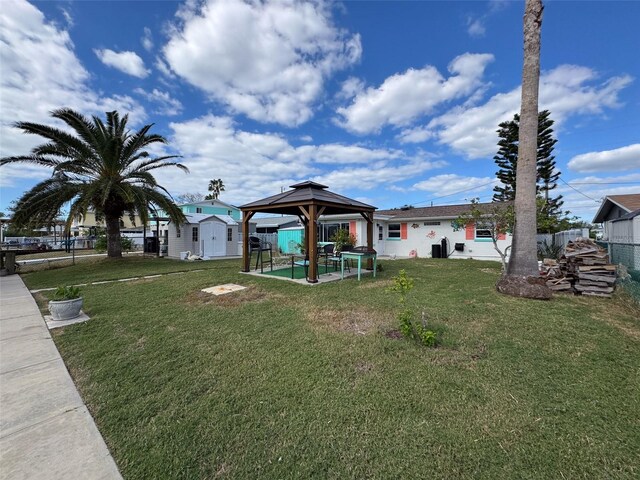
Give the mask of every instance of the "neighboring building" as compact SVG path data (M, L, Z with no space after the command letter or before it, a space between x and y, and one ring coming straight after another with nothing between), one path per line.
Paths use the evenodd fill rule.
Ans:
M196 202L179 205L179 206L185 214L197 214L220 215L226 215L232 217L237 222L241 220L242 216L240 209L234 206L217 199L213 199L209 200L204 200Z
M265 233L263 234L276 233L282 229L301 226L301 223L298 217L294 215L283 215L281 216L270 216L266 217L252 218L250 222L250 232L253 233Z
M165 238L168 242L167 253L169 257L180 258L182 253L186 252L206 258L226 256L234 256L238 254L238 223L230 215L212 215L200 213L186 214L186 222L178 227L173 222L168 222Z
M636 194L606 196L594 218L593 223L603 223L603 231L602 240L608 243L608 252L612 263L624 265L637 276L640 271L640 193Z
M599 223L603 224L603 228L602 241L609 241L610 237L613 233L613 226L614 222L640 209L640 193L635 194L619 195L611 195L605 197L593 220L593 223ZM634 238L636 242L640 244L640 234ZM633 219L624 219L628 221ZM628 243L634 243L633 241Z
M89 228L97 227L106 228L105 220L97 221L96 216L94 211L90 210L83 216L74 218L71 227L72 231L78 232L82 235L88 233ZM129 215L124 215L120 220L121 229L132 229L138 227L142 227L142 221L138 215L135 216L133 223Z

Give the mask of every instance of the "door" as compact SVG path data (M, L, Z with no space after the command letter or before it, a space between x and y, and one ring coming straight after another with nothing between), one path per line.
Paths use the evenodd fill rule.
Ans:
M211 222L204 222L199 224L200 236L200 251L202 257L211 257L213 253L213 230Z
M384 226L381 224L376 224L376 227L374 231L374 245L378 255L384 255Z
M226 256L227 235L226 224L215 222L211 222L213 234L212 251L211 256Z

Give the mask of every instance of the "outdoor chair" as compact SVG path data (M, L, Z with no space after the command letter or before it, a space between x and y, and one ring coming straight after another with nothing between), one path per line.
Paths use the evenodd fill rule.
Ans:
M333 263L334 271L337 271L339 265L341 260L341 253L336 253L334 244L328 244L323 247L323 254L325 257L325 270L327 270L329 262ZM350 273L349 259L346 260L346 267Z
M251 263L251 258L254 251L257 252L255 270L257 270L259 264L261 269L261 273L263 273L263 267L265 263L269 263L271 271L273 271L273 264L272 245L270 242L264 241L260 238L256 236L249 236L249 263ZM269 251L269 256L268 260L264 260L263 252Z

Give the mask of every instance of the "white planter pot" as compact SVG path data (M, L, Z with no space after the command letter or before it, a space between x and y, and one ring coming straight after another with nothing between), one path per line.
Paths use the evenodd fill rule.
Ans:
M77 298L77 299L58 301L50 301L48 306L53 320L57 321L68 320L78 317L83 304L83 298Z

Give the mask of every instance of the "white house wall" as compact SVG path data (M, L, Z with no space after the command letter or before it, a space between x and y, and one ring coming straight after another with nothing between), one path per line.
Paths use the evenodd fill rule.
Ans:
M419 257L431 257L433 244L440 244L442 237L446 237L449 241L448 247L451 258L470 258L482 260L501 260L491 240L466 239L467 234L465 227L460 228L456 232L451 225L454 219L392 220L386 221L374 220L374 247L380 255L403 257L409 257L414 249ZM388 226L389 224L406 223L407 239L389 239L388 234ZM356 232L358 245L366 245L366 221L357 221ZM512 236L508 233L503 240L498 240L498 245L502 251L511 244ZM454 250L455 243L465 243L464 252L459 252ZM383 242L378 241L378 224L383 226ZM440 221L440 225L424 225L425 222L435 222ZM375 248L382 242L383 248Z
M200 255L200 242L192 242L192 227L199 227L198 224L184 224L179 227L181 231L181 235L178 239L176 235L176 229L175 224L171 223L168 226L168 256L172 258L180 258L180 252L190 251L193 255ZM198 232L200 237L200 228Z

